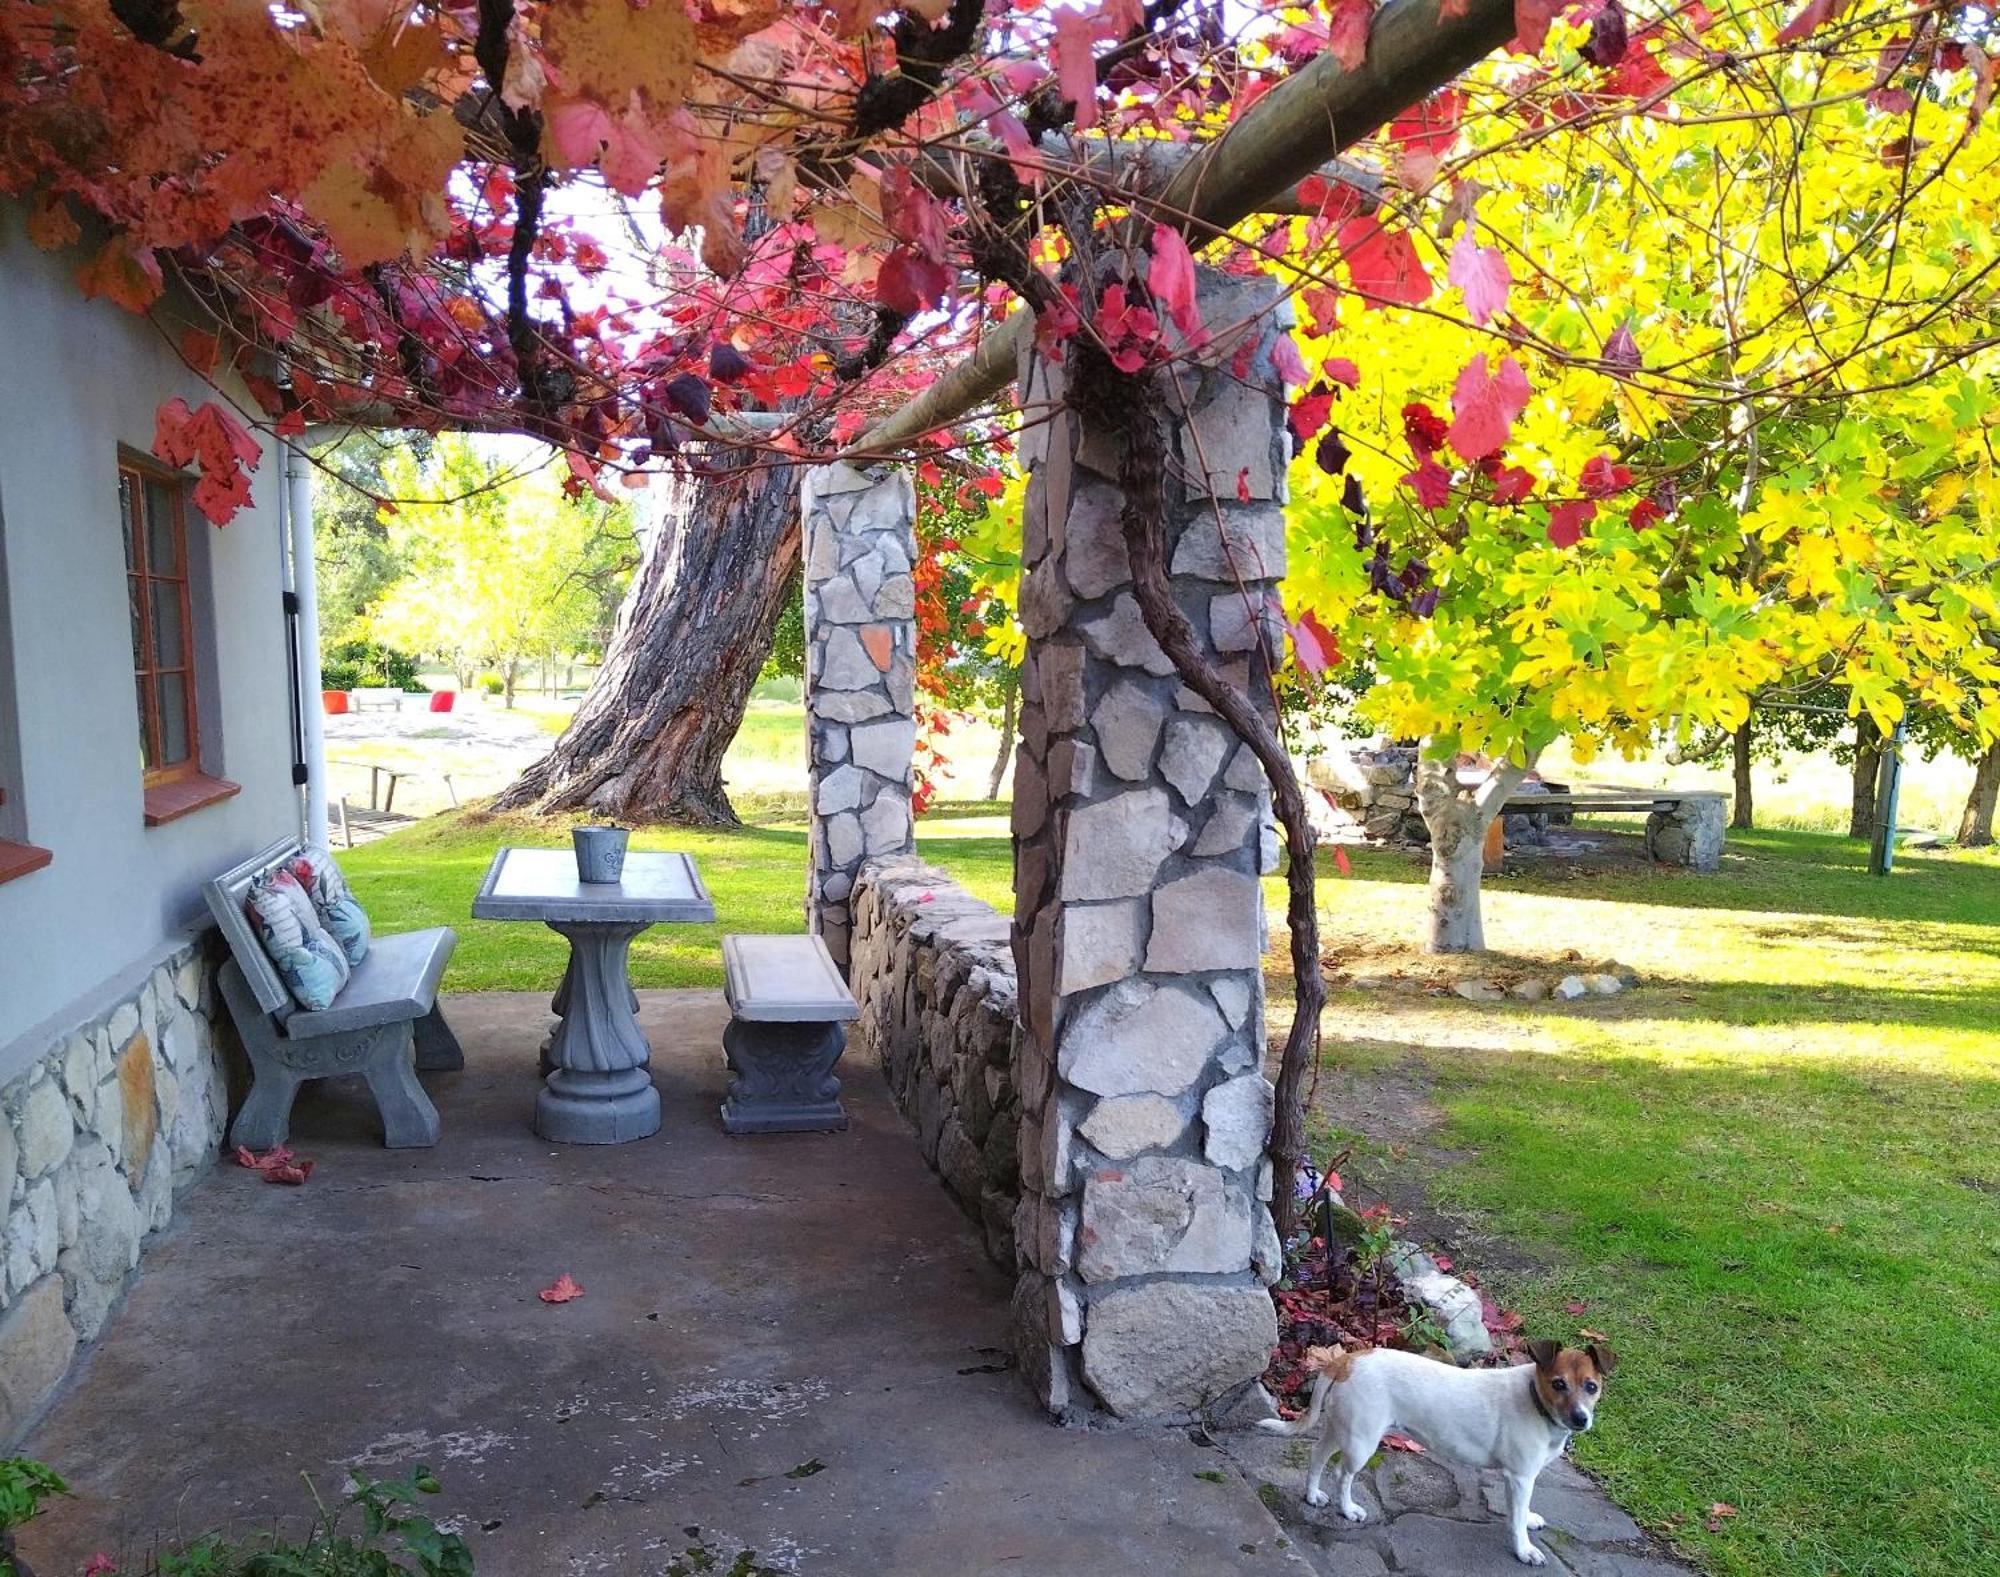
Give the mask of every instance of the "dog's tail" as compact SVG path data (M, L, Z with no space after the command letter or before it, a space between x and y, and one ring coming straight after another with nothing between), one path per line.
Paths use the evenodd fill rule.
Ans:
M1298 1420L1268 1419L1261 1421L1260 1426L1266 1432L1288 1436L1304 1435L1317 1428L1323 1416L1326 1401L1333 1387L1343 1382L1347 1377L1356 1354L1341 1348L1317 1346L1307 1349L1306 1360L1316 1373L1307 1411Z

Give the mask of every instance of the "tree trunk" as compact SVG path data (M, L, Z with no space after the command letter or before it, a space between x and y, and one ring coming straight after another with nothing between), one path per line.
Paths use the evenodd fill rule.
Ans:
M1010 673L1004 687L1000 743L989 780L986 796L988 800L997 800L1013 752L1019 682L1017 674Z
M1857 718L1853 771L1849 838L1871 839L1874 833L1876 810L1876 787L1880 764L1880 732L1869 715L1865 711Z
M503 681L503 707L507 710L514 709L516 688L519 665L518 659L510 656L504 660L502 669Z
M1974 782L1959 828L1957 842L1964 847L1987 846L1993 844L1996 803L2000 803L2000 741L1985 750L1978 762Z
M705 825L735 825L738 819L723 787L720 762L742 723L754 681L771 648L777 620L801 558L796 469L752 455L716 457L712 470L680 483L669 499L627 596L601 667L573 720L552 750L495 800L495 808L554 814L591 810L628 823L663 820Z
M1416 778L1418 805L1432 843L1426 950L1433 953L1474 953L1485 949L1480 894L1486 829L1530 769L1508 762L1498 763L1476 788L1459 784L1453 759L1434 758L1420 750Z
M1748 830L1754 827L1751 769L1751 753L1753 738L1753 722L1748 717L1732 736L1732 747L1734 778L1734 796L1731 827L1740 830Z

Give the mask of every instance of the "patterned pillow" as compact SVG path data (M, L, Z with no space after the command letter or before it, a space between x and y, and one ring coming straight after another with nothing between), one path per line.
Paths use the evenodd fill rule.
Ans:
M293 869L307 892L323 928L339 943L350 966L358 966L366 956L371 940L371 923L365 910L353 895L329 850L322 846L306 846Z
M346 953L321 924L310 898L291 867L278 867L252 883L244 906L258 939L283 983L301 1008L314 1012L328 1008L351 976Z

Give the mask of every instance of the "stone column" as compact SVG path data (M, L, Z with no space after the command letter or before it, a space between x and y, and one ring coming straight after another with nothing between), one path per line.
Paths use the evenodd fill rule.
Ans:
M811 857L807 902L809 929L822 936L837 965L846 972L851 925L849 898L863 859L912 851L911 768L914 740L914 485L900 470L866 472L839 463L809 469L802 480L801 507L805 568L804 606Z
M1277 1335L1267 1287L1281 1269L1265 1149L1274 1101L1262 1068L1265 1038L1261 962L1267 936L1259 875L1275 857L1265 782L1255 757L1178 677L1147 631L1131 590L1115 479L1123 439L1060 407L1062 368L1036 359L1023 372L1027 433L1022 619L1029 638L1015 794L1017 960L1023 1033L1016 1072L1022 1111L1015 1326L1024 1374L1052 1412L1103 1407L1124 1418L1184 1416L1261 1372ZM1179 371L1166 522L1175 598L1232 679L1258 687L1280 650L1275 584L1284 567L1282 489L1288 450L1282 382L1271 361L1277 291L1271 282L1203 273L1202 311L1219 341Z

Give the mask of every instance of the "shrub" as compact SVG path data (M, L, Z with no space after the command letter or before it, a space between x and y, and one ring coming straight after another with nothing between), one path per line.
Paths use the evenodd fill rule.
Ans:
M478 690L488 695L499 695L505 691L505 681L499 673L488 672L478 675L476 682Z
M322 654L323 689L391 688L421 694L426 688L419 679L417 661L413 655L372 640L355 639L332 644ZM337 683L328 676L338 673L346 681Z

